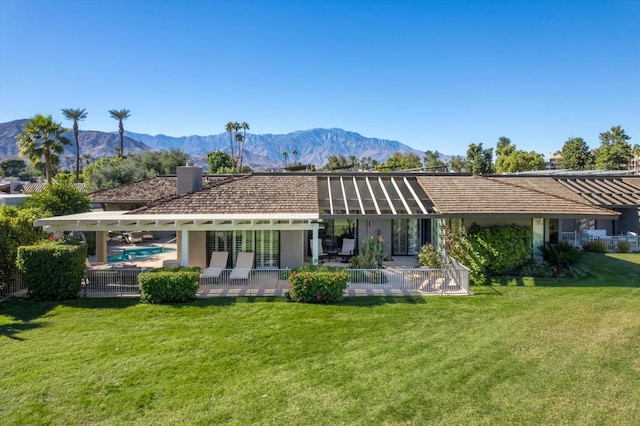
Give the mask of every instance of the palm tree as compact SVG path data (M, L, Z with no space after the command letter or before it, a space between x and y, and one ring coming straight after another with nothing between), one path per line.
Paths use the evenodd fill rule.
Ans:
M65 145L71 145L71 141L62 134L69 130L64 128L61 124L54 121L51 115L45 116L41 114L37 114L26 123L23 127L23 133L17 134L17 144L21 151L20 155L28 157L31 162L35 165L39 164L44 156L46 178L48 183L52 182L53 169L52 165L59 164L59 155L63 153Z
M294 163L296 162L296 158L298 154L298 151L295 149L292 150L293 161Z
M242 159L241 161L242 156L241 155L242 147L244 140L244 136L241 134L237 133L235 136L236 142L236 148L237 152L236 153L239 158L239 161L237 161L238 167L238 172L241 172L242 167L241 164Z
M124 152L124 143L123 138L124 132L123 121L130 117L130 110L126 109L118 110L108 110L111 117L119 121L120 149L119 147L118 156L122 157Z
M242 138L242 142L240 154L240 170L242 170L244 155L244 148L246 141L246 132L250 127L248 123L243 121L240 125L240 127L243 131Z
M225 125L225 129L228 134L229 132L230 142L230 154L232 163L232 167L236 167L235 158L234 142L233 139L234 139L233 135L236 130L236 126L237 122L233 122L230 121Z
M86 153L82 155L82 159L84 160L84 164L85 166L91 163L92 159L91 155L87 153Z
M285 168L287 167L287 162L288 154L285 150L283 153L282 151L282 156L284 160Z
M79 180L80 158L79 133L78 122L86 118L87 114L86 110L77 108L77 109L68 108L66 109L62 109L62 112L65 118L73 121L73 132L76 144L76 181Z

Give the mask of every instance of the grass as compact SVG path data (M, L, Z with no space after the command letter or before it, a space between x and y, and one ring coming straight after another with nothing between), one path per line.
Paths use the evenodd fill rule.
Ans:
M473 297L353 298L336 305L302 305L269 298L213 298L182 305L142 305L135 299L84 299L58 303L39 303L16 299L0 303L0 418L3 424L445 424L638 424L640 408L640 254L588 255L594 275L585 280L497 279L492 287L475 287Z

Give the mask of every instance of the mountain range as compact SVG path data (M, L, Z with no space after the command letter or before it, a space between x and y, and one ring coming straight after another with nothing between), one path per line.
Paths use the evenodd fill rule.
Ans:
M346 159L353 155L358 159L368 157L383 162L395 152L413 153L422 158L423 153L397 141L365 137L357 133L335 128L331 129L314 129L294 132L286 134L246 134L245 153L244 162L254 170L265 170L283 167L282 152L288 152L288 162L295 161L320 166L326 163L329 155L343 155ZM173 137L162 135L150 135L125 131L124 154L140 153L151 150L179 150L189 155L195 164L204 166L206 162L206 153L219 150L229 152L230 142L228 133L214 135ZM115 132L107 132L80 130L79 137L82 154L88 154L93 159L114 156L119 145L119 134ZM19 150L16 144L16 136L22 131L22 127L28 119L0 123L0 160L19 157ZM67 149L61 158L70 157L75 158L75 144ZM64 135L73 141L73 132L68 132ZM295 158L291 153L297 151Z

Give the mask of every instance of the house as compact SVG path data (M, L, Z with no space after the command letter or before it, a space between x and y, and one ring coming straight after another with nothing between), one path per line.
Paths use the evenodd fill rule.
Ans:
M325 251L336 250L345 238L354 239L357 245L368 237L384 238L390 256L412 256L427 242L439 244L445 226L513 224L532 226L534 248L548 241L556 241L563 232L574 232L589 228L605 228L612 234L639 230L640 177L571 176L477 176L453 174L387 173L263 173L229 176L203 176L200 167L179 167L177 177L161 177L93 194L94 200L104 204L104 211L41 219L35 223L50 232L71 231L96 231L98 236L98 261L106 260L106 236L108 231L160 230L175 231L178 237L178 256L184 265L206 267L212 251L230 252L228 267L233 267L238 252L254 251L256 268L294 268L302 265L308 256L317 261L317 241L321 240Z

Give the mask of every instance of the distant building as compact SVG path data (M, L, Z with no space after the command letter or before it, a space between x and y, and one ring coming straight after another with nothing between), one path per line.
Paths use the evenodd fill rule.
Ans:
M545 163L545 169L548 170L556 170L561 168L562 157L561 154L557 153L549 153L548 159Z
M635 172L635 174L640 174L640 155L634 155L629 162L628 166L628 170Z

